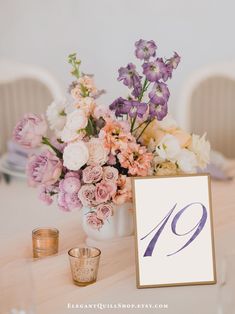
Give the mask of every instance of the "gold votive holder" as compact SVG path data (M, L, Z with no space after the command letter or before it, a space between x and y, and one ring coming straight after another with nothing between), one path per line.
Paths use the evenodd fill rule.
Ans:
M96 282L98 271L101 252L98 248L92 247L77 247L69 250L68 253L70 262L72 277L74 284L78 285L79 286L86 286Z
M56 254L58 253L59 235L59 231L55 228L37 228L32 231L33 256L35 258L40 258Z

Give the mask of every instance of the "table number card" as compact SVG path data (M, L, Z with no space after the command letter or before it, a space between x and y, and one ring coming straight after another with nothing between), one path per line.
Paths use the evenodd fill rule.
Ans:
M209 175L192 175L161 177L133 178L133 186L135 209L136 236L137 288L168 286L209 284L216 284L216 279L214 249L213 230L211 204L210 181Z

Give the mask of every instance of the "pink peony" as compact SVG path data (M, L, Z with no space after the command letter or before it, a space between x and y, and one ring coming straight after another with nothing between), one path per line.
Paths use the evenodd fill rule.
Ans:
M110 181L102 181L96 185L96 189L95 194L96 201L98 204L106 202L111 199L111 197L115 194L117 187L115 183Z
M62 209L64 211L70 211L73 209L80 209L82 208L82 204L80 198L79 200L78 194L77 192L71 193L66 193L65 191L61 190L58 195L58 204L61 210Z
M97 208L97 212L96 210L97 216L98 218L102 220L106 220L107 219L111 216L113 215L113 207L110 202L109 204L100 204Z
M78 197L79 197L84 207L85 206L89 206L94 205L95 201L95 193L96 187L92 184L86 184L82 186L78 193Z
M101 166L97 165L91 165L93 166L88 166L83 170L82 175L82 176L84 183L95 183L101 180L103 175L103 171Z
M51 205L53 201L52 195L56 194L55 187L51 186L41 185L39 187L39 199L47 205Z
M69 194L75 193L79 191L81 187L81 183L80 179L74 176L64 176L66 177L62 180L60 182L59 186L60 190L62 190L67 193L71 193Z
M98 228L98 230L102 227L103 223L103 221L96 216L98 215L94 212L92 212L87 214L87 221L88 225L92 227L92 228L97 230Z
M138 144L134 143L130 143L127 148L127 149L123 150L118 154L118 158L122 167L128 169L128 173L133 176L147 176L149 172L151 166L151 162L153 158L153 154L147 152L147 148Z
M111 181L116 182L118 178L118 176L119 174L117 169L113 167L109 166L105 167L103 167L103 180L106 181Z
M13 131L13 140L22 146L28 148L34 148L40 145L42 140L42 137L46 135L47 127L47 125L45 119L43 115L27 114L23 117L23 119L18 122Z
M78 191L80 190L81 186L80 176L79 176L78 172L68 172L63 180L60 181L59 185L58 204L61 209L65 211L69 211L73 209L81 209L82 207L82 203L78 195Z
M48 185L52 185L57 182L61 174L62 170L62 163L60 159L53 153L48 150L45 151L38 155L32 155L29 159L27 164L26 171L28 177L28 181L30 186L37 186L40 184Z

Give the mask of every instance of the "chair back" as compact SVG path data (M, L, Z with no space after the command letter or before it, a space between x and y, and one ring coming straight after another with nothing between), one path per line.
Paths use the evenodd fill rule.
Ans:
M44 113L47 107L52 101L54 99L58 99L63 97L63 93L61 88L58 83L51 74L50 74L45 70L35 66L21 64L6 60L0 60L0 122L0 154L6 151L7 140L11 138L13 128L17 122L24 114L29 112L38 113Z
M200 134L201 135L206 132L207 136L211 143L212 148L222 153L226 156L231 158L235 157L235 82L235 64L226 64L218 66L207 67L194 73L183 87L178 115L178 119L181 125L189 131Z

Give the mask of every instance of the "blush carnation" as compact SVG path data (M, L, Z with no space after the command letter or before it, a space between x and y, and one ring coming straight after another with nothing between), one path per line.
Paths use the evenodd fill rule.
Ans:
M60 159L54 154L48 150L45 151L38 155L32 155L29 159L27 164L26 171L28 177L28 181L30 186L37 186L40 184L48 185L52 185L57 182L61 174L62 170L62 163Z
M82 172L82 176L84 183L95 183L101 180L103 176L103 171L101 166L97 165L93 165L91 166L87 166Z
M42 140L42 137L46 135L47 127L47 125L45 119L43 115L27 114L23 117L23 119L18 122L13 131L13 140L22 146L26 148L33 148L37 147L41 144Z
M108 150L105 148L102 140L97 138L92 138L87 144L88 149L89 153L89 158L87 164L90 165L95 163L98 164L102 165L105 164L108 158Z

